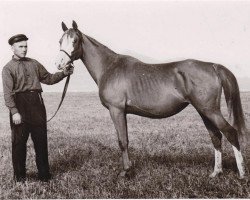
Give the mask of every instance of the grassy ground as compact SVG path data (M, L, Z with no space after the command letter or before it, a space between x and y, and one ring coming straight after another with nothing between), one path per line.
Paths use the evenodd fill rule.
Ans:
M48 123L49 157L53 180L48 183L37 182L33 145L30 138L28 144L28 155L27 159L28 179L25 184L15 184L12 179L11 148L11 141L9 125L8 112L3 103L3 95L0 96L0 128L1 132L0 137L0 199L40 198L250 198L250 182L246 180L239 180L232 148L224 138L223 141L223 166L224 174L214 180L208 177L213 169L214 156L213 147L208 134L197 112L190 106L177 115L163 120L149 119L131 115L128 116L129 143L130 157L134 164L134 175L126 179L117 179L121 162L119 157L120 153L116 135L108 111L102 106L96 93L68 93L61 109L52 121ZM59 102L61 93L45 93L44 98L49 117L53 114ZM250 93L241 93L242 101L249 129L250 115ZM248 168L250 168L250 150L249 143L243 149ZM222 103L222 111L226 113L225 103Z

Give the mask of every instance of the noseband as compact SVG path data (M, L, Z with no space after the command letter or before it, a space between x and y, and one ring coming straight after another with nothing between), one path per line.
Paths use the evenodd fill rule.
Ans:
M70 58L70 61L66 64L73 64L73 63L74 59L73 61L71 54L70 56L65 50L61 49L59 50L63 52Z

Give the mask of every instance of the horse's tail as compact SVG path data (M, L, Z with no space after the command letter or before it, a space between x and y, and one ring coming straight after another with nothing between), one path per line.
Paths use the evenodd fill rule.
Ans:
M236 128L241 137L244 132L245 134L248 132L246 128L244 115L243 112L240 95L239 87L236 79L232 72L228 70L228 69L221 65L217 65L217 72L222 84L227 105L229 114L229 119L233 119L233 127Z

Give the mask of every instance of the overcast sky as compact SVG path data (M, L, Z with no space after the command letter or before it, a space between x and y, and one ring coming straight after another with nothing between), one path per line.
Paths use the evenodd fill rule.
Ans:
M94 38L108 47L117 53L132 55L145 62L152 63L162 63L191 58L223 64L227 67L239 78L246 77L250 78L250 1L138 1L91 1L0 1L0 42L1 46L0 51L0 70L11 59L12 53L11 49L7 41L11 36L22 32L28 36L28 57L35 58L45 66L49 72L55 72L56 68L54 64L56 56L59 50L59 40L62 35L61 22L63 21L71 28L72 20L76 21L80 30L84 33ZM75 73L73 74L69 88L70 91L97 91L97 87L85 68L85 66L79 61L75 61ZM59 84L51 86L43 86L44 91L61 91L63 87L64 81ZM2 80L0 77L0 91L2 91Z

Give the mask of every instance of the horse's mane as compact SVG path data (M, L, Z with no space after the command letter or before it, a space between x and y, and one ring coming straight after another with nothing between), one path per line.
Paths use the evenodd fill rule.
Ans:
M105 46L103 45L95 40L95 39L90 37L90 36L85 35L90 42L95 46L99 47L100 46Z
M107 49L113 53L116 53L110 49L96 40L93 38L87 35L85 35L87 38L94 46L99 47L104 47L102 48Z

